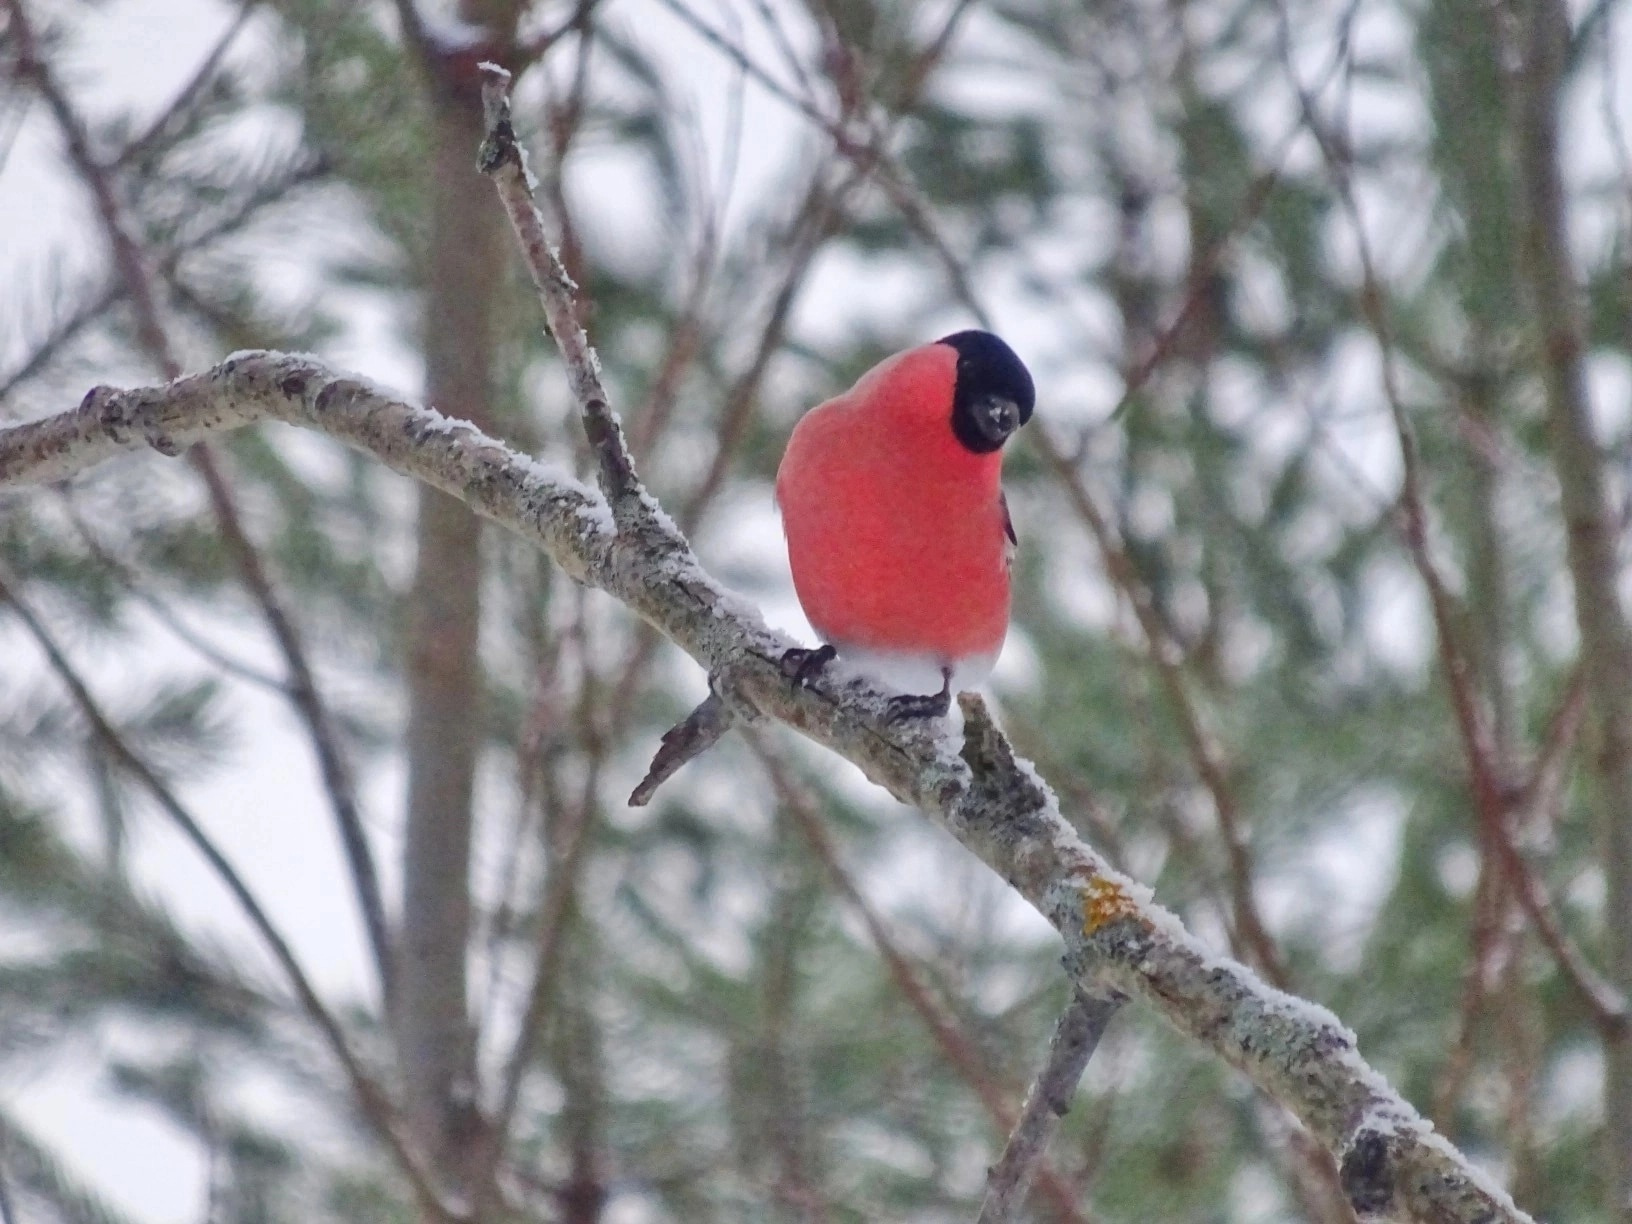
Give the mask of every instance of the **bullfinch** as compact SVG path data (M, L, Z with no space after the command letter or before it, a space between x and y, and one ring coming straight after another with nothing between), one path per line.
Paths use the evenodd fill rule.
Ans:
M890 718L939 717L948 712L953 686L977 683L990 673L1006 635L1010 608L1010 569L1017 540L1000 483L1003 444L1032 415L1035 395L1031 374L1006 343L988 332L970 329L892 356L868 371L849 391L808 411L795 426L778 471L776 487L796 593L809 621L826 644L816 650L791 650L782 663L788 676L804 684L835 656L913 695L891 700Z

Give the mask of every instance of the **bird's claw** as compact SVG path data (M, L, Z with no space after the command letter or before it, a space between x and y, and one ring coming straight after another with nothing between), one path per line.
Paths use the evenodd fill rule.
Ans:
M951 703L952 671L951 667L942 667L941 672L943 684L939 692L928 695L898 695L889 699L885 717L887 723L894 724L912 719L941 718L949 713Z
M829 643L815 649L793 648L785 652L780 662L781 673L793 682L795 687L809 687L811 683L836 656L836 648Z
M944 689L937 693L928 695L897 695L890 698L884 720L891 724L918 719L942 718L949 713L951 701L950 689Z

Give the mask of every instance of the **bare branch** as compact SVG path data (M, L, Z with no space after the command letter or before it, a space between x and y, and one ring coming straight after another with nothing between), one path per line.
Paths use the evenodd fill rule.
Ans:
M765 767L779 798L826 870L837 892L861 919L894 985L928 1030L949 1065L973 1091L998 1133L1014 1130L1019 1116L1010 1102L1011 1090L999 1083L979 1045L932 988L920 966L916 965L844 866L810 794L758 734L750 733L747 738ZM1032 1167L1041 1190L1046 1192L1061 1222L1087 1224L1076 1203L1080 1192L1040 1154Z
M1605 459L1595 435L1583 353L1586 342L1581 289L1572 260L1562 165L1561 113L1571 40L1571 16L1561 0L1537 0L1530 4L1504 6L1510 55L1516 161L1523 202L1523 267L1533 308L1554 461L1558 478L1582 660L1598 744L1595 804L1606 892L1602 918L1608 979L1623 996L1632 995L1632 712L1626 697L1632 682L1632 622L1621 599L1620 528L1610 500ZM1605 1036L1604 1098L1608 1211L1618 1221L1632 1220L1632 1034L1624 1030Z
M260 610L288 668L287 695L307 729L353 879L382 990L387 1001L392 997L394 976L390 927L353 777L340 741L339 731L320 692L303 642L243 523L230 488L221 473L214 454L206 447L197 447L188 457L205 482L221 537Z
M251 191L232 211L182 238L152 252L153 262L160 278L174 286L177 268L186 255L209 250L216 243L241 231L267 207L281 202L299 188L317 180L324 172L322 161L307 159L298 161ZM6 400L23 384L42 373L67 345L129 295L122 280L116 275L81 288L78 302L55 309L28 355L14 368L0 375L0 401ZM185 288L175 290L184 305L189 298Z
M520 1099L521 1087L542 1034L544 1020L560 984L559 964L563 953L568 916L576 900L577 884L588 845L601 777L601 761L598 755L592 757L577 803L557 832L555 852L540 908L534 941L536 949L531 982L516 1040L504 1067L498 1100L488 1129L494 1145L488 1154L491 1168L496 1168Z
M514 56L517 69L520 70L536 62L562 38L575 31L583 35L587 33L595 10L602 0L577 0L572 12L559 24L540 32L517 47Z
M193 75L161 113L150 122L147 129L123 147L114 163L115 168L139 162L161 142L172 129L183 124L207 86L214 80L228 51L241 33L260 0L241 0L238 10L215 44L200 62Z
M1193 766L1213 801L1228 865L1232 915L1239 941L1275 985L1285 988L1289 982L1282 957L1259 911L1253 888L1254 871L1247 828L1239 811L1225 756L1206 723L1174 644L1155 606L1154 598L1073 464L1055 439L1044 429L1038 431L1035 443L1068 495L1068 500L1093 536L1108 576L1129 603L1145 641L1146 652L1178 719Z
M716 693L712 693L684 719L661 737L660 746L647 773L628 798L629 806L646 806L658 788L683 765L710 749L735 723L734 713L726 702Z
M151 280L147 273L143 250L131 231L115 192L111 179L92 152L85 127L43 57L21 0L6 0L12 16L11 30L17 42L19 75L30 81L47 105L63 135L69 158L92 195L121 280L134 301L138 338L144 349L161 361L168 377L179 373L162 327Z
M276 677L233 657L192 630L177 613L146 585L135 568L104 546L81 516L70 498L65 499L68 517L91 556L113 576L115 582L131 597L141 602L166 630L223 673L285 698L289 696L288 686Z
M1298 99L1303 123L1315 140L1330 173L1354 237L1361 274L1360 306L1381 353L1381 380L1402 460L1400 533L1429 598L1438 651L1466 758L1474 807L1482 839L1515 889L1521 906L1569 984L1581 998L1606 1042L1613 1046L1625 1040L1629 1010L1623 992L1595 970L1564 929L1540 879L1514 840L1514 814L1520 805L1476 685L1475 670L1457 630L1455 600L1429 545L1429 513L1420 450L1399 383L1398 356L1386 309L1386 294L1355 194L1340 140L1321 118L1312 93L1298 81L1290 56L1290 16L1280 9L1282 58ZM1558 761L1579 717L1578 700L1568 697L1554 723L1531 790L1542 793L1557 783Z
M1032 1086L1021 1113L998 1162L989 1173L989 1187L976 1224L1006 1224L1017 1219L1033 1174L1070 1104L1086 1066L1110 1022L1125 1000L1120 997L1096 997L1080 991L1074 993L1053 1034L1045 1064Z
M428 65L433 61L435 54L417 5L416 0L395 0L394 7L398 17L401 35L406 46L421 64Z
M531 197L535 184L512 127L508 91L511 74L494 64L484 64L483 100L488 134L480 155L480 167L494 182L522 249L523 258L540 298L551 335L561 352L573 394L580 406L585 429L600 464L600 482L617 518L647 509L636 495L639 483L621 426L611 407L600 378L599 362L577 317L576 289L546 231L546 225Z

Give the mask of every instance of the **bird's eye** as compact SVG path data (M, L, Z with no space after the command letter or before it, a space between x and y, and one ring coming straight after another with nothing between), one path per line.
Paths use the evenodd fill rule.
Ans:
M977 426L983 435L992 443L1001 444L1019 427L1021 414L1018 406L1013 400L994 394L981 396L976 411Z

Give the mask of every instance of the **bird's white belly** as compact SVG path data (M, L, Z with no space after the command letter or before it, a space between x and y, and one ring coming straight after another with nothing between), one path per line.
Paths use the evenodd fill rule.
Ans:
M949 664L953 667L951 690L954 694L978 686L991 674L998 656L996 651L949 660L927 652L903 652L871 650L845 645L842 641L833 643L838 651L837 661L844 669L903 693L924 695L938 693L942 686L942 666Z

